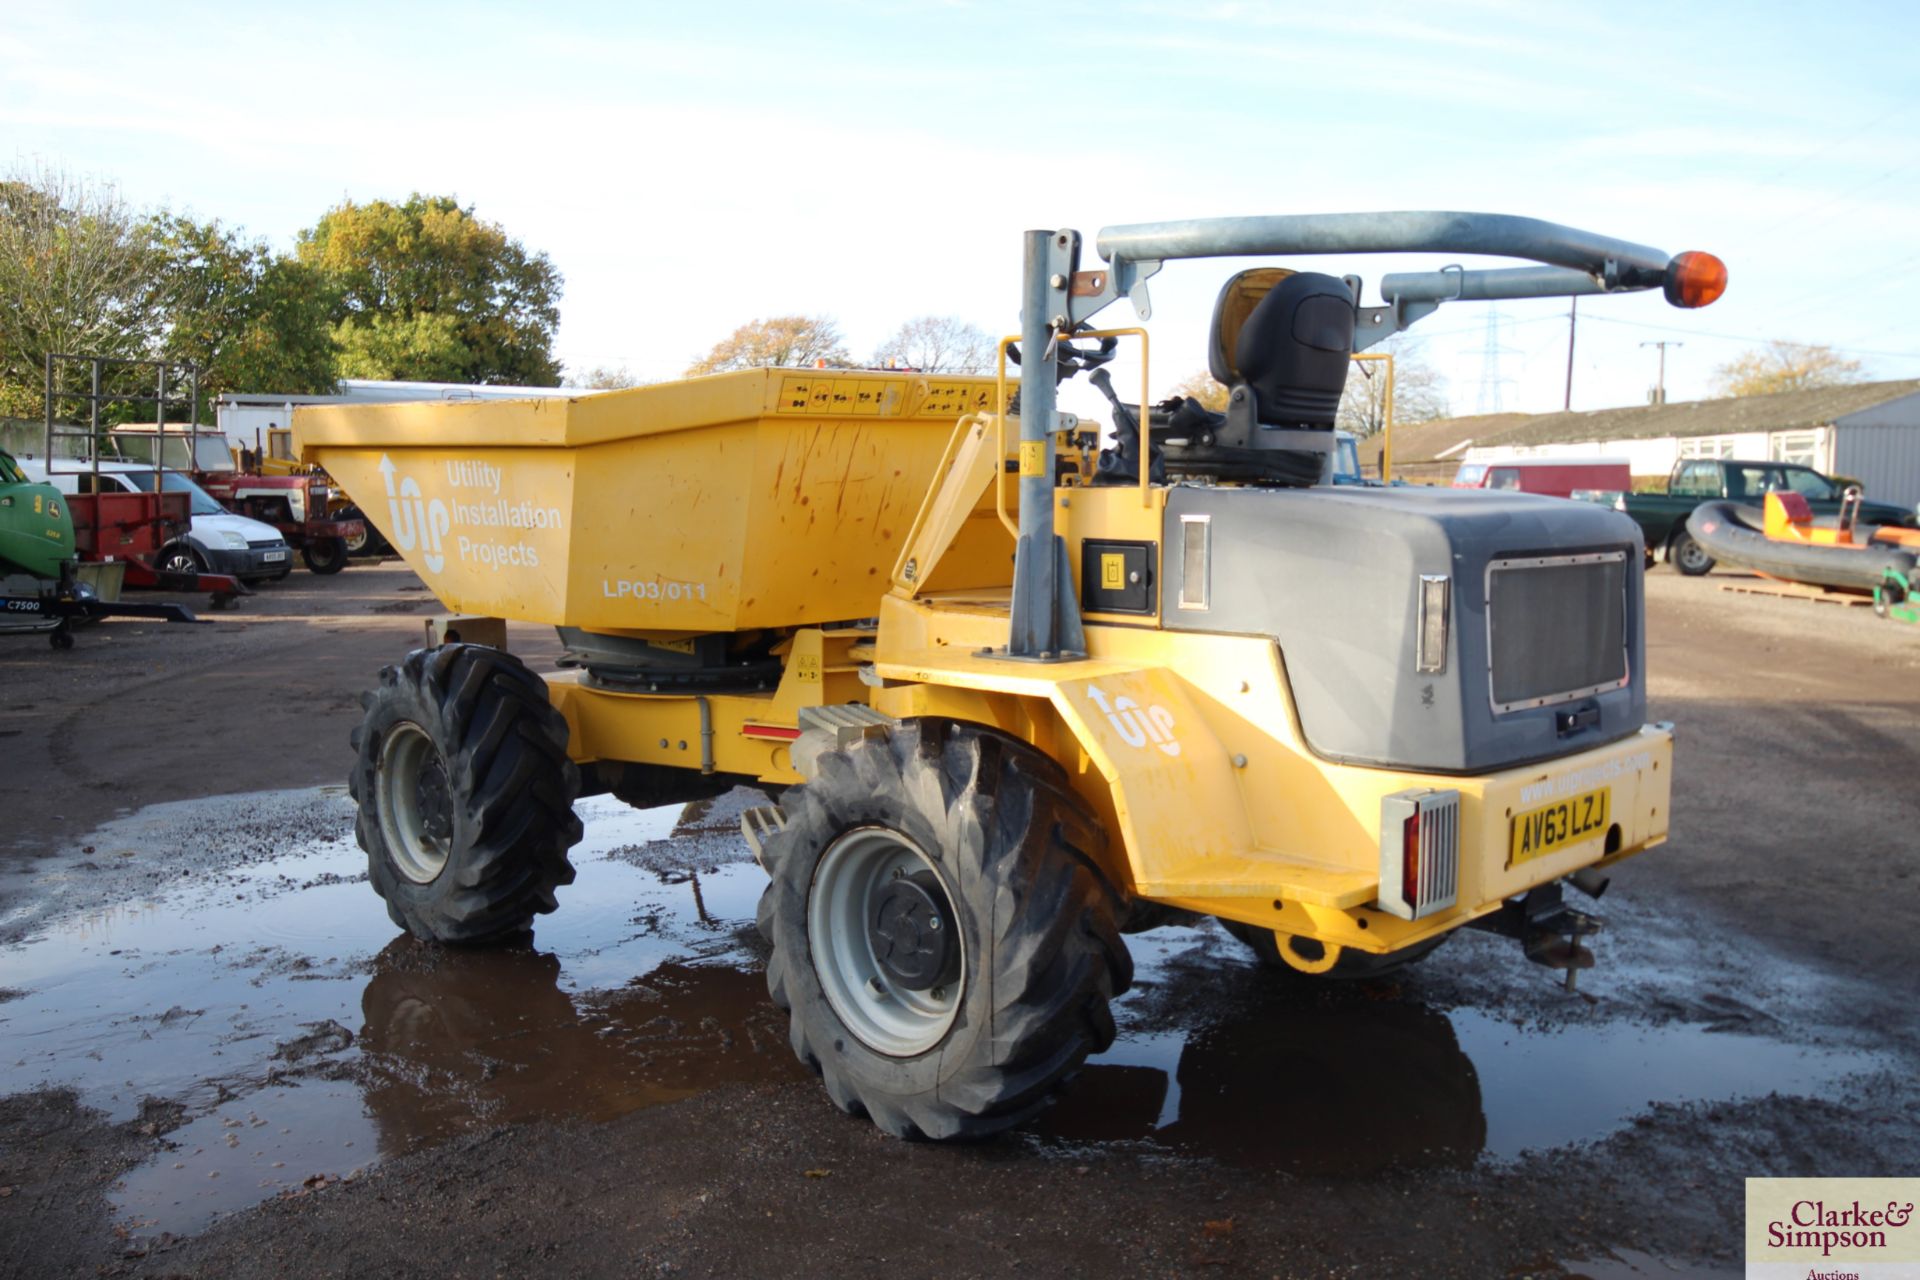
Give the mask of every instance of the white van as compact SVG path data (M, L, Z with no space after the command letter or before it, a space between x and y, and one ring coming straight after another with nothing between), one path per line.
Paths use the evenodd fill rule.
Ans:
M97 473L99 490L95 490L96 472L75 461L65 464L72 469L49 473L43 461L23 460L18 464L30 480L51 484L64 494L153 491L156 473L164 491L189 494L190 530L185 537L160 549L154 568L164 571L193 573L208 572L231 575L247 582L284 578L293 568L289 546L275 527L228 511L183 473L130 462L100 461Z

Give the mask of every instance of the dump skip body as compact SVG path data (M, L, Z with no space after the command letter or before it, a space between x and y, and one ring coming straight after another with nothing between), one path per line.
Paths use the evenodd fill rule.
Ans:
M442 602L460 612L603 631L736 631L870 616L959 415L992 408L993 379L878 372L772 370L746 371L575 398L311 407L294 414L301 458L325 467Z

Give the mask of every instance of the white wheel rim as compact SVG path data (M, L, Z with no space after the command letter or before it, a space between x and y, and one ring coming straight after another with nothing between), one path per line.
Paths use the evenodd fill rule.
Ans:
M403 876L417 884L431 883L446 869L450 841L426 834L417 794L424 769L435 763L445 767L428 733L413 722L400 722L387 733L377 767L379 818L388 851Z
M867 1047L891 1057L913 1057L935 1047L951 1029L965 993L967 962L964 931L955 928L960 947L960 975L952 984L914 992L889 981L871 945L868 927L880 892L894 876L930 871L939 879L951 907L952 895L931 859L904 836L883 827L862 827L839 835L820 856L807 901L807 925L813 965L829 1003L844 1025Z

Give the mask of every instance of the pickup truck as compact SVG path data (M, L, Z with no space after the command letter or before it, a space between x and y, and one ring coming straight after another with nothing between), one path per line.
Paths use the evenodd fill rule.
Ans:
M1840 509L1843 485L1810 468L1790 463L1728 459L1683 459L1674 467L1665 492L1627 493L1621 508L1641 525L1650 562L1659 550L1682 574L1696 576L1708 573L1716 562L1686 533L1686 518L1704 501L1722 498L1761 506L1768 491L1790 491L1803 495L1816 516L1834 516ZM1915 525L1915 512L1902 507L1863 501L1858 519L1864 524Z

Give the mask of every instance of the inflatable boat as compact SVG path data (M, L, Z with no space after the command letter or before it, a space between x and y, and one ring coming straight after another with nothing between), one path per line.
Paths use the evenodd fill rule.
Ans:
M1920 557L1920 531L1886 526L1860 526L1845 518L1815 522L1804 498L1794 493L1769 493L1765 511L1727 501L1706 501L1687 518L1688 533L1717 561L1779 579L1871 594L1892 576L1913 582Z

